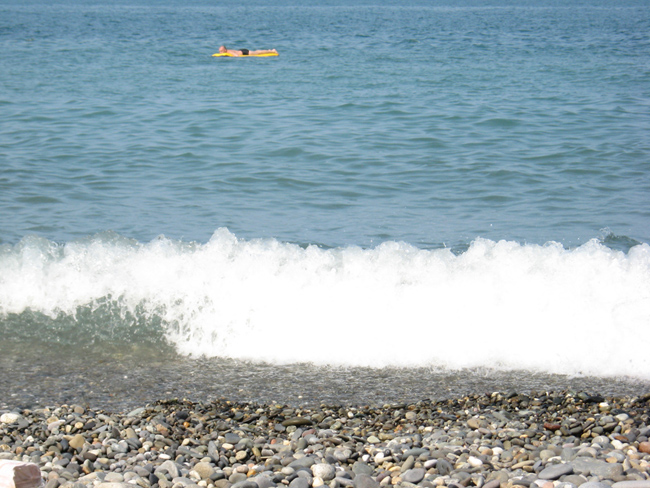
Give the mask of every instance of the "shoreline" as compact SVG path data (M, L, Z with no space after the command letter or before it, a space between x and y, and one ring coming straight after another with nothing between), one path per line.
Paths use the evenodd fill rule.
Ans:
M166 400L120 413L89 409L80 405L63 405L32 409L0 409L0 458L36 463L41 469L47 488L99 487L104 488L178 488L199 486L209 488L264 488L288 486L292 488L344 487L365 488L392 486L510 488L516 486L528 488L650 488L650 395L609 397L580 392L548 392L475 394L442 400L374 406L324 405L311 407L218 400L200 403L181 400Z
M0 376L0 410L41 408L49 405L76 404L85 408L100 409L118 413L158 401L179 398L199 402L206 402L226 398L233 401L263 403L275 402L295 406L318 406L322 403L346 405L365 404L379 405L402 402L437 401L472 394L498 391L524 393L535 391L588 391L616 397L639 395L650 391L650 381L636 378L624 378L564 375L522 370L503 370L484 368L448 370L433 367L389 368L319 366L307 363L291 364L258 363L227 358L196 358L178 355L171 350L126 351L122 352L100 349L81 353L73 347L29 348L23 345L0 344L0 370L8 373Z

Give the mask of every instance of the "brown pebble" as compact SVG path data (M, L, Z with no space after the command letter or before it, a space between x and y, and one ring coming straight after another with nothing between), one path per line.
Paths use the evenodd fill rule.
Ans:
M650 454L650 442L644 441L645 442L641 442L638 447L638 451L641 452L645 453Z

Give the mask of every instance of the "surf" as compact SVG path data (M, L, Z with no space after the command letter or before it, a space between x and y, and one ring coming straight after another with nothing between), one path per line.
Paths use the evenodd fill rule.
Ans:
M185 242L161 237L145 244L110 233L62 244L34 237L0 249L0 319L5 335L18 335L28 341L75 342L79 336L92 343L165 344L187 357L219 357L280 364L309 363L316 365L377 367L414 367L522 369L547 373L650 378L650 364L646 354L650 341L645 333L650 307L650 245L636 245L627 252L613 250L596 239L571 250L551 241L544 246L476 238L461 254L447 249L424 250L402 242L386 242L373 248L301 246L272 239L240 239L224 228L217 230L207 243Z

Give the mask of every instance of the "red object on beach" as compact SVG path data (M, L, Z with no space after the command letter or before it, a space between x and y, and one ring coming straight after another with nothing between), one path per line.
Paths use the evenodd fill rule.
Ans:
M0 460L0 487L5 488L43 488L43 481L39 467L35 464L9 460Z

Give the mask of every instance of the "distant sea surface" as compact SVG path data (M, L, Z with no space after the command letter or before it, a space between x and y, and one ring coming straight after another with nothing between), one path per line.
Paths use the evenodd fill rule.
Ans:
M650 384L650 6L646 1L493 0L376 2L349 0L259 2L39 0L0 0L0 397L0 408L67 400L120 408L173 395L204 399L221 395L259 401L400 401L495 389L588 388L603 393L648 391ZM269 58L212 58L222 43L233 49L277 49L281 55Z

